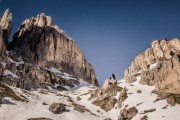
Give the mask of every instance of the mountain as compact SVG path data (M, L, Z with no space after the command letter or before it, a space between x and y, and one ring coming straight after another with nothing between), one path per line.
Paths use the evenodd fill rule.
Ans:
M69 37L56 25L54 23L51 17L46 15L42 13L36 16L25 20L20 27L16 33L14 34L12 42L8 43L8 39L11 32L12 26L12 15L8 8L1 19L0 26L0 35L1 41L0 39L1 63L1 69L0 73L2 81L7 84L13 86L18 87L29 90L32 89L36 89L40 87L47 88L48 86L52 86L60 90L63 89L67 89L64 87L68 86L71 88L78 84L79 84L79 79L83 79L89 83L98 86L98 81L97 81L95 72L92 65L86 60L83 53L73 40Z
M39 67L55 67L71 74L75 76L76 77L81 78L92 84L98 85L95 72L92 65L86 60L83 53L72 39L66 35L67 34L56 25L54 23L51 17L47 16L43 13L41 13L36 16L25 20L22 24L19 29L14 35L13 40L10 44L9 47L10 52L11 50L16 51L17 54L20 55L24 62L29 63L35 64Z
M150 48L136 56L134 60L129 67L125 70L124 77L120 80L116 80L114 75L105 81L104 85L99 87L95 72L92 66L85 58L83 53L71 38L67 36L65 32L55 25L51 17L47 16L43 13L39 14L35 17L30 18L25 20L14 35L12 42L8 44L8 40L12 27L12 15L8 8L1 19L0 26L0 110L0 119L5 120L90 120L172 120L180 120L180 81L180 40L176 38L169 41L167 39L157 40L153 41Z

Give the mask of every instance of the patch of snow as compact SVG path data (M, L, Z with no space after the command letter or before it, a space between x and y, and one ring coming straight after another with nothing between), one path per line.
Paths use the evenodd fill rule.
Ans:
M54 73L63 73L56 68L52 67L50 68L45 68L45 69Z
M15 63L17 67L18 66L21 64L24 64L24 61L16 62L12 60L12 59L8 57L8 58L11 63Z
M19 78L18 77L17 75L12 73L11 71L7 70L5 70L4 73L5 76L10 75L11 75L15 78Z
M1 63L5 69L6 63L5 62L1 62Z
M155 64L151 64L149 70L150 68L150 70L155 68L157 64L158 63L153 63Z
M26 120L30 118L44 117L53 119L54 120L103 120L103 119L97 116L91 115L91 113L87 112L82 113L75 110L73 108L70 104L72 103L68 102L66 97L62 96L57 96L59 93L64 95L68 95L74 99L75 99L75 95L74 97L73 94L76 91L71 92L72 94L67 94L69 93L63 92L58 92L56 93L48 92L48 94L42 94L38 92L40 91L28 91L29 93L28 95L26 94L18 88L16 88L10 87L14 89L14 91L18 92L28 98L29 102L27 102L15 101L9 98L5 98L8 103L13 103L11 104L5 104L7 103L1 104L0 111L0 120ZM49 111L49 105L51 104L55 102L63 103L67 105L66 108L67 111L62 113L63 114L55 114ZM42 105L43 102L47 103L48 105ZM87 89L86 92L88 89L87 87L83 89Z
M73 76L67 73L63 72L62 72L56 68L52 67L50 68L44 68L47 70L54 73L58 73L59 75L60 76L65 79L68 80L72 79L77 80L76 78L72 77Z

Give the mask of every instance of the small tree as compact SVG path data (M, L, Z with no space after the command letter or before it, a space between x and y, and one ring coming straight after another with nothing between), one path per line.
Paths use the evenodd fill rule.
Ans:
M117 79L116 78L114 74L113 72L112 77L113 79Z

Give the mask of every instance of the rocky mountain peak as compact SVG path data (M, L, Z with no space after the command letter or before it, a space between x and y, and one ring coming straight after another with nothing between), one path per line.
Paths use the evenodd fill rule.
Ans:
M98 83L96 79L96 75L92 65L86 60L84 55L83 53L73 40L69 37L56 25L54 23L51 17L47 16L43 13L41 13L34 17L29 18L24 21L21 26L15 34L11 43L9 44L8 49L16 52L26 63L37 64L37 66L42 67L54 67L60 69L58 70L63 70L68 73L73 75L78 78L81 78L93 84L98 85Z
M3 56L6 49L6 46L8 42L8 39L10 35L12 27L12 12L11 14L9 9L7 9L4 14L0 20L0 50L1 56Z
M25 27L27 28L32 25L34 26L43 27L41 28L46 27L53 27L54 25L54 23L51 17L49 16L47 16L43 13L41 13L36 16L25 20L22 24L23 25L27 26Z
M8 8L3 15L0 21L0 25L2 28L3 32L3 36L5 45L9 44L8 43L8 39L10 35L12 27L12 14Z

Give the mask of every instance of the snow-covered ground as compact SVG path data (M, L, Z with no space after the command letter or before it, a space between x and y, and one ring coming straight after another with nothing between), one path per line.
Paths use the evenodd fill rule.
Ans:
M140 79L140 77L137 77L137 81L136 81L133 83L126 83L124 79L123 78L120 82L119 80L119 86L124 87L126 87L128 90L128 97L124 102L124 104L122 108L126 106L124 105L128 105L128 108L135 106L138 110L138 114L132 119L134 120L139 120L145 115L146 115L148 116L148 120L180 120L180 105L171 106L167 104L166 100L160 100L155 102L155 101L158 97L157 95L152 93L152 90L156 89L154 88L156 87L152 86L143 85L139 83ZM153 112L150 112L146 114L141 114L145 111L143 110L148 110L151 109L157 109ZM142 92L140 93L136 92L139 90ZM163 107L167 107L167 109L163 109ZM156 65L155 63L154 66Z
M13 100L9 98L5 98L3 99L3 103L0 108L0 120L28 120L26 119L31 118L42 117L51 118L54 120L95 120L100 119L99 117L92 115L88 112L82 113L72 109L74 108L66 106L66 111L61 114L55 114L49 111L49 106L50 104L54 102L59 103L63 103L67 105L70 105L70 102L68 102L67 98L63 96L59 96L58 94L67 95L74 98L72 99L75 100L76 100L77 95L83 94L84 93L88 91L81 90L84 88L79 89L75 91L57 92L53 92L49 91L45 92L48 94L43 94L39 92L41 90L33 91L27 91L27 93L18 88L10 87L18 94L24 95L27 98L29 102L22 102ZM84 90L85 89L89 90L92 89L90 86L85 86ZM48 105L42 105L43 102L47 103Z
M3 103L0 108L0 120L27 120L28 118L32 118L43 117L50 118L54 120L103 120L106 118L110 118L113 120L117 120L119 115L120 109L116 108L117 104L115 106L110 112L106 112L99 107L92 104L91 105L92 101L88 100L91 94L96 88L95 86L89 84L82 80L80 80L80 84L75 86L74 89L70 89L67 91L45 90L45 93L43 94L41 89L37 90L30 91L26 91L18 88L11 87L17 95L21 96L22 95L26 97L29 102L24 102L12 100L11 98L4 98ZM148 120L180 120L180 105L171 106L167 104L166 100L161 100L154 102L157 98L156 94L152 93L152 90L154 90L154 86L149 86L143 85L139 83L140 77L137 77L137 81L133 83L126 83L124 79L118 81L118 85L122 87L126 87L128 89L127 94L128 92L128 97L123 103L122 109L128 104L128 108L135 106L138 110L138 114L132 120L140 120L144 115L148 115ZM53 102L66 104L66 111L61 114L55 114L49 111L49 105ZM71 103L66 96L70 96L75 103L84 106L91 111L82 113L73 109L74 108ZM150 112L145 114L141 114L146 110L150 109L157 109L153 112ZM119 93L115 97L117 100L120 94ZM47 103L48 105L42 105L43 102ZM81 97L81 100L78 100L77 97ZM139 90L141 93L136 92ZM55 72L55 68L54 70L51 71ZM167 109L163 109L163 107L166 108ZM92 113L96 115L92 115Z

